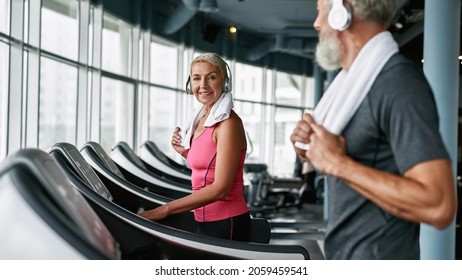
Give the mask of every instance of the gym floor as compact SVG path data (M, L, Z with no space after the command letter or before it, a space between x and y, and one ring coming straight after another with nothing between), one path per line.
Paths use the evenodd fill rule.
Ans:
M300 208L296 207L286 209L282 209L264 217L269 220L272 226L272 230L270 244L292 245L299 245L305 248L309 252L311 260L324 260L323 247L323 242L326 224L323 218L323 205L304 203Z

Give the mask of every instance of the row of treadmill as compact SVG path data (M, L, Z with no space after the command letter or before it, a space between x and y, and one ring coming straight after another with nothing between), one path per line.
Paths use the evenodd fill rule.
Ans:
M190 169L166 156L157 147L154 142L147 141L135 152L124 142L116 143L109 155L97 142L88 142L79 149L70 143L56 143L47 151L36 149L23 149L7 157L0 165L0 259L45 259L49 260L74 259L175 259L246 259L263 260L270 259L285 260L289 259L308 260L310 255L306 248L296 244L271 244L271 224L263 217L256 215L251 219L252 242L241 242L214 238L197 234L192 212L174 215L155 223L136 214L140 211L154 208L191 193Z

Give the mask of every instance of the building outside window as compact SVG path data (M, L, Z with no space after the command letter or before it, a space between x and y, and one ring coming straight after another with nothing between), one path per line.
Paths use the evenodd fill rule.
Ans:
M122 141L127 142L133 149L134 141L134 85L129 83L105 77L103 77L101 85L102 89L101 100L101 114L100 119L101 135L100 144L106 151L110 151L111 149L117 142Z
M42 56L40 73L41 81L40 85L39 120L39 148L46 150L56 142L62 142L75 143L76 139L77 107L77 68Z
M132 30L133 28L123 21L105 13L103 21L102 40L102 68L109 72L126 76L130 76L131 75L130 71L132 63L131 59L132 49Z
M42 0L41 33L41 48L47 51L72 60L76 61L78 56L78 30L79 26L78 13L78 8L79 2L75 0Z

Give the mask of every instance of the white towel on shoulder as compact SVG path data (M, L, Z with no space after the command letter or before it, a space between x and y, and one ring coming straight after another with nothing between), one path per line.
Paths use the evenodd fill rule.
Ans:
M378 34L369 41L361 50L348 71L344 70L340 71L332 83L325 92L315 109L313 115L316 122L322 125L333 134L340 135L356 112L364 99L384 66L392 55L398 52L398 46L392 36L387 30ZM295 143L298 148L309 149L309 144Z
M209 127L229 118L233 107L233 98L231 92L223 92L219 98L212 107L209 115L205 121L204 126ZM181 132L183 146L187 149L191 148L190 147L191 139L197 125L199 121L205 114L203 106L194 112L192 116L185 124L181 129L180 134Z
M316 122L321 124L332 133L339 135L350 121L369 91L383 67L392 55L398 52L398 46L389 32L385 31L377 35L368 42L362 49L353 63L349 71L343 70L339 73L327 90L316 107L313 116Z

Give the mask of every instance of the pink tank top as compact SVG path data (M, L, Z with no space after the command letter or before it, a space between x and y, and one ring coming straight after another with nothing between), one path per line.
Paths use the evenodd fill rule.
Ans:
M213 134L215 126L205 128L205 129L197 138L192 140L191 146L187 158L187 163L192 171L191 179L193 192L197 191L214 182L215 178L215 170L217 146L213 141ZM241 154L240 162L232 188L227 197L223 200L219 200L194 210L195 220L199 222L203 222L216 221L225 219L246 213L248 210L243 191L243 167L246 154L244 150Z

